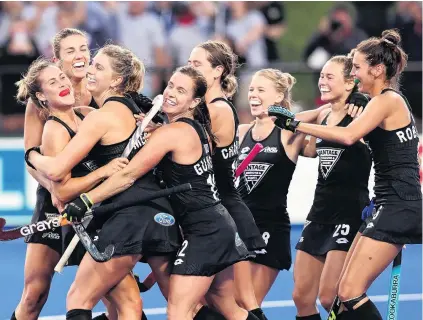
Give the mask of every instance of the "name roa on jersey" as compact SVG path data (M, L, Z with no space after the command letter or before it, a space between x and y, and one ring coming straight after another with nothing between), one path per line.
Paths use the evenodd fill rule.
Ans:
M400 143L403 143L418 138L418 133L416 128L415 125L412 125L412 126L402 130L397 131L396 134L400 141Z
M211 171L213 167L212 162L212 160L210 156L206 156L205 158L201 159L198 163L194 165L194 169L195 171L198 175L202 175L203 173Z

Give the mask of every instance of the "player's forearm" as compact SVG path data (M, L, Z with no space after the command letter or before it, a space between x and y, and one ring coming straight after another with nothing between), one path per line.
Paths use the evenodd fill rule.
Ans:
M103 201L109 198L126 190L131 186L132 186L136 179L129 174L122 172L125 170L121 170L113 175L104 182L97 187L87 193L89 197L93 203L98 203Z
M40 172L39 172L28 166L26 166L28 172L37 182L51 193L52 191L52 185L50 180Z
M53 183L53 194L57 197L59 201L66 203L77 197L82 193L89 191L101 182L105 177L101 173L101 169L97 169L99 170L94 171L83 177L71 178L64 183Z

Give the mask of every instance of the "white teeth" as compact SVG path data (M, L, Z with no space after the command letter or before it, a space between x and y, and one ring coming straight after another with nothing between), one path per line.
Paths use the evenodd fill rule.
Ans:
M176 103L168 99L166 99L166 102L171 105L174 106L176 105Z
M261 102L257 101L250 101L250 105L253 106L260 106L261 104Z
M331 91L329 89L321 88L320 87L320 91L326 93Z
M73 66L74 67L84 67L85 65L85 63L81 61L81 62L74 63Z
M95 83L96 82L95 79L89 76L87 76L88 82L91 83Z

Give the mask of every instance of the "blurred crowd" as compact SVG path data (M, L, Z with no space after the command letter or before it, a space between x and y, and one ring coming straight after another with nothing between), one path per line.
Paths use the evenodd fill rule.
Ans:
M199 2L151 1L140 2L96 1L79 2L69 1L31 2L7 2L0 2L0 131L4 133L22 130L24 108L14 101L15 89L14 84L30 63L40 55L52 57L51 40L61 28L74 27L86 31L90 38L90 49L94 50L108 43L117 43L129 48L146 64L147 72L143 93L151 97L160 92L173 67L185 64L192 48L197 44L208 39L220 39L230 44L239 57L240 69L257 69L284 60L278 49L289 26L284 2L261 1L253 2L221 2L203 1ZM346 54L362 40L370 36L379 36L382 30L391 27L400 28L403 39L403 47L409 55L409 61L422 61L422 15L421 2L362 2L336 3L327 16L322 17L316 31L306 43L303 56L296 60L303 61L313 70L318 72L329 56L336 54ZM421 118L421 72L414 72L406 78L406 93L412 105L418 105ZM245 94L245 87L250 79L241 79L240 97ZM240 98L241 106L245 102Z

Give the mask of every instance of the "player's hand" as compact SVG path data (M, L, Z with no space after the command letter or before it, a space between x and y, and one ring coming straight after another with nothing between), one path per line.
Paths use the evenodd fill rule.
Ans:
M275 125L282 129L288 130L294 132L296 131L296 129L300 123L301 122L297 120L296 121L295 116L292 112L285 108L280 106L273 105L268 108L268 115L271 117L276 117L275 122L274 120Z
M362 217L361 217L363 221L364 221L372 215L374 209L375 203L375 198L374 198L370 201L369 205L364 208L362 212Z
M93 205L92 201L89 198L86 194L81 194L80 197L79 197L68 203L64 210L61 214L63 218L66 218L69 222L76 223L77 223L81 222L86 212L86 211L90 210Z
M124 158L120 157L121 158L116 158L112 160L107 164L101 168L102 172L102 176L103 178L107 178L111 176L115 173L121 170L126 167L129 162L128 158Z

